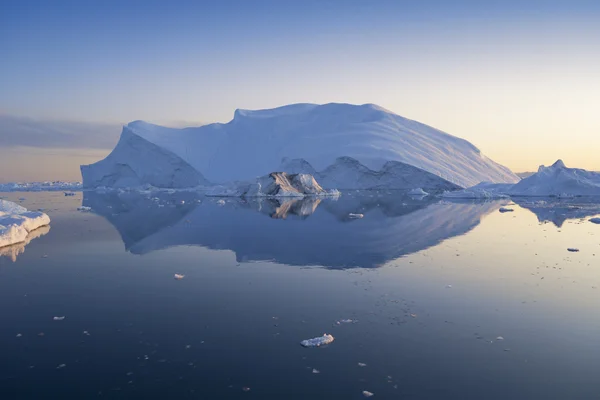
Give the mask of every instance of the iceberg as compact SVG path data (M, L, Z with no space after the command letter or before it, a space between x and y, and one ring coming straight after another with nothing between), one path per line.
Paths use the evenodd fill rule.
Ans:
M40 212L32 212L21 206L12 202L4 200L0 200L0 248L27 241L29 233L43 226L49 225L50 219L47 214Z
M324 334L323 336L305 340L302 341L301 344L304 347L318 347L326 345L331 343L334 341L334 337L332 335L328 334Z
M538 172L520 181L509 189L508 193L514 196L528 196L532 197L536 196L545 197L551 196L556 197L567 198L575 196L600 196L600 172L594 172L581 169L566 167L562 160L558 160L550 167L540 166Z
M213 197L255 197L302 198L306 196L315 196L319 197L326 196L340 196L340 192L335 189L327 191L322 188L312 175L306 174L289 174L285 172L273 172L266 176L259 178L254 183L238 182L225 186L218 186L208 189L204 194Z
M274 171L311 174L326 188L353 189L376 187L428 188L442 183L448 186L469 187L484 181L499 183L515 183L520 179L508 169L492 161L469 142L418 122L407 119L373 104L356 105L331 103L322 105L312 104L295 104L267 110L236 110L233 119L227 123L216 123L193 128L175 129L155 125L142 121L134 121L124 127L117 147L104 159L94 164L81 166L84 188L149 186L164 188L190 188L230 182L246 182ZM290 167L290 160L309 170L278 169L284 162ZM418 178L412 177L419 170Z

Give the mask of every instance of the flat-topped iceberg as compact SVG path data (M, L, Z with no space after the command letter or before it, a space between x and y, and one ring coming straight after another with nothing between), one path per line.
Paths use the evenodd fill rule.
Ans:
M238 109L229 123L217 123L191 128L178 129L163 127L140 121L131 122L123 128L120 141L108 157L94 164L81 167L84 187L128 187L148 185L163 188L186 188L238 181L247 181L274 171L312 174L325 188L358 189L402 185L412 185L404 188L429 187L413 180L415 170L425 172L438 178L438 182L445 182L462 187L472 186L482 181L514 183L520 179L508 169L492 161L469 142L418 122L407 119L373 104L356 105L331 103L322 105L312 104L295 104L268 110L251 111ZM323 176L304 170L296 171L279 168L283 160L302 160ZM356 165L346 162L351 159L357 161Z
M50 219L47 214L40 212L32 212L21 206L12 202L4 200L0 200L0 247L9 246L18 243L26 241L30 232L40 227L49 225Z

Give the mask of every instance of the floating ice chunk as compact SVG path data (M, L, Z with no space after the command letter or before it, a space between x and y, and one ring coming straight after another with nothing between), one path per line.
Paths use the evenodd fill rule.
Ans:
M595 224L600 224L600 218L593 218L589 220L591 222Z
M570 252L579 252L579 249L577 248L568 248L567 250Z
M52 318L54 319L52 320L57 321L61 321L65 319L65 316L56 316Z
M365 390L365 391L362 392L363 396L368 398L374 396L374 393L370 392Z
M499 210L500 213L513 212L514 210L510 208L501 207Z
M221 200L217 201L217 203L219 206L223 206L227 203L222 199L219 199Z
M446 285L446 288L452 288L452 285Z
M359 362L358 365L360 367L366 367L367 365L367 364Z
M360 219L364 217L364 215L359 213L349 213L348 216L349 218L354 219Z
M334 341L334 337L332 335L328 334L324 334L323 336L310 339L301 341L301 345L304 347L318 347L332 343Z
M91 211L91 207L83 206L81 206L77 208L78 211L87 212Z
M417 188L409 191L408 194L412 196L426 196L430 194L426 192L421 188Z
M57 366L57 369L61 369L66 367L66 364L61 364Z
M174 274L174 279L179 280L183 279L186 276L182 274L176 274L178 273Z
M344 324L355 323L356 321L357 320L347 319L343 319L335 322L337 323L335 324L339 325Z
M22 337L22 335L23 334L19 333L15 336L18 338Z
M251 390L250 387L244 387L241 389L245 392L249 392Z
M313 368L312 371L313 374L318 374L321 372L318 370Z
M495 339L498 341L501 341L505 339L501 336L499 336Z

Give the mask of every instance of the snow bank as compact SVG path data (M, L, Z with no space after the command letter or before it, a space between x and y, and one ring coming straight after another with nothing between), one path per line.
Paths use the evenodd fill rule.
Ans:
M50 191L74 191L81 190L83 186L81 182L73 182L54 181L50 182L29 182L25 183L21 182L17 182L0 184L0 192L27 192Z
M51 219L45 214L41 212L31 212L23 207L8 201L0 200L0 247L8 246L14 244L26 241L28 233L42 226L48 225Z
M295 104L274 109L257 111L237 110L232 121L225 124L211 124L193 128L177 129L158 126L141 121L133 122L124 127L119 144L106 159L89 166L82 166L82 173L85 187L109 186L129 186L147 182L159 187L196 187L204 179L217 183L249 180L277 169L282 159L302 159L321 172L331 166L341 157L351 157L372 171L380 171L389 161L406 164L430 173L462 187L468 187L483 181L515 183L520 179L508 169L487 158L471 143L421 123L404 118L373 104L357 105L331 103L323 105L309 104Z

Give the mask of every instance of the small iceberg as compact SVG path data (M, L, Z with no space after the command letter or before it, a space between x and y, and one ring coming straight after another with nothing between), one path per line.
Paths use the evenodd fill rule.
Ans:
M408 192L408 195L413 196L426 196L430 194L426 192L421 188L415 188L417 189L413 189Z
M174 274L174 279L177 280L182 280L185 276L186 275L180 274L176 274L178 273Z
M370 392L365 390L365 391L362 392L363 396L368 398L374 396L374 393Z
M52 318L54 319L52 320L57 321L61 321L65 319L65 316L56 316Z
M27 241L29 233L41 227L49 225L50 219L47 214L40 212L32 212L21 206L12 202L4 200L0 200L0 248Z
M324 334L323 336L310 339L304 340L300 343L303 347L320 347L331 343L334 341L334 337L332 335L328 334Z
M349 213L348 216L348 218L353 219L361 219L365 216L363 214L357 213Z

